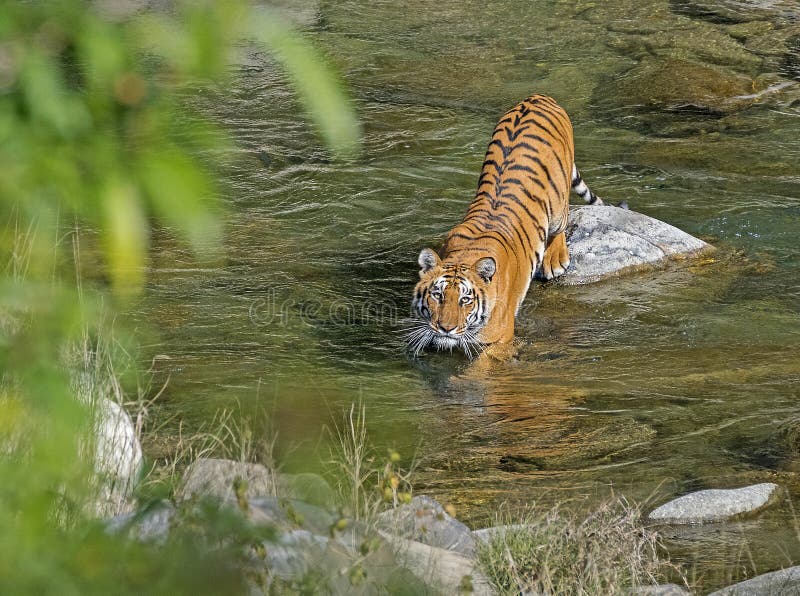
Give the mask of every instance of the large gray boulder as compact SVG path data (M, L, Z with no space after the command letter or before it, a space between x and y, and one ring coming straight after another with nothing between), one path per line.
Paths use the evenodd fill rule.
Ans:
M321 477L312 473L290 474L277 473L260 464L213 458L200 458L192 463L186 470L177 494L179 499L186 499L192 497L211 497L223 500L236 500L235 483L245 480L247 487L243 495L248 499L276 496L283 498L297 500L328 509L334 509L337 501L335 493L328 483Z
M384 537L392 546L398 561L420 580L445 594L466 594L491 596L494 592L488 580L478 569L475 560L453 551L382 533Z
M590 283L620 272L647 265L653 265L670 258L697 254L714 249L710 245L666 223L636 212L612 206L584 206L571 209L566 235L571 261L570 269L558 279L563 283L574 285Z
M94 468L98 485L91 511L99 518L132 511L134 507L133 491L142 472L143 456L137 430L130 417L122 406L114 400L103 397L94 402Z
M394 509L384 512L378 516L378 525L384 530L396 536L420 542L427 545L459 553L469 557L475 556L475 542L470 529L465 525L448 514L440 503L428 496L417 496L412 499L410 503L401 505Z
M248 500L248 517L254 524L272 525L281 529L292 529L300 527L319 534L327 535L337 519L333 514L324 509L302 501L272 497L261 497Z
M800 566L796 566L761 575L714 592L708 596L795 596L800 594Z
M698 491L675 499L653 510L648 516L650 520L686 524L722 521L737 515L755 511L765 506L778 487L775 483L763 483L737 489L714 489Z
M215 458L200 458L192 463L185 472L180 486L177 492L178 498L182 500L194 497L211 497L223 500L235 500L237 496L234 486L237 482L244 481L247 485L244 495L247 499L275 495L275 479L273 473L262 465Z
M158 544L162 544L167 540L176 511L171 502L167 501L162 501L139 511L122 514L114 517L106 522L106 531L111 534L125 534L129 539L144 542L150 542Z
M276 542L265 542L266 555L265 562L270 573L284 580L300 580L311 570L319 566L329 545L329 538L317 535L302 529L297 529L283 533Z
M143 466L143 456L137 427L122 405L125 398L116 379L87 366L85 370L73 370L72 387L76 399L89 409L92 424L90 437L82 437L80 448L82 455L92 459L94 490L86 507L86 512L99 519L131 512L135 509L134 490L139 481ZM13 450L16 439L12 436L11 445L2 445L0 451ZM86 362L68 362L69 367L86 366Z

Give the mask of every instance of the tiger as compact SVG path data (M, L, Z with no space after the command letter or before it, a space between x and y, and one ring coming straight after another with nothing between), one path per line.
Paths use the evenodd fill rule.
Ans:
M488 345L512 343L516 315L536 274L549 281L565 273L571 262L564 232L568 222L570 188L590 205L604 205L603 201L588 188L574 163L573 128L567 113L549 96L532 94L500 117L489 142L478 183L477 192L461 222L447 233L440 251L425 248L418 254L419 280L414 289L412 304L413 325L406 335L407 345L415 356L431 346L438 350L459 349L471 358L481 353Z

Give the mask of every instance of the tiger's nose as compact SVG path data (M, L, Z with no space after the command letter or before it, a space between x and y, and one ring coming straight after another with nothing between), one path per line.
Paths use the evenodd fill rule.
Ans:
M456 329L456 325L449 328L446 327L440 323L439 322L438 327L440 332L444 334L450 334Z

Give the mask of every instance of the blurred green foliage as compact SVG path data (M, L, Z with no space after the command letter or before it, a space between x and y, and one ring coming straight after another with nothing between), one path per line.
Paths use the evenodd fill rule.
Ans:
M148 591L147 586L164 593L217 593L242 581L198 551L195 539L174 545L171 557L107 536L86 518L84 502L91 499L91 466L82 450L81 434L90 428L88 407L76 400L63 353L85 333L101 333L98 304L111 302L121 306L143 289L152 225L166 226L186 241L200 259L219 258L223 247L221 211L212 177L198 156L223 153L230 143L222 129L186 109L179 97L196 82L225 82L239 53L254 44L271 52L294 85L312 123L335 156L353 156L358 149L359 129L355 115L338 79L308 42L268 10L237 1L188 1L156 11L141 9L145 2L56 0L37 2L0 3L0 261L4 267L0 286L0 593L119 593ZM90 287L82 280L77 227L96 232L101 259L91 277L108 283Z

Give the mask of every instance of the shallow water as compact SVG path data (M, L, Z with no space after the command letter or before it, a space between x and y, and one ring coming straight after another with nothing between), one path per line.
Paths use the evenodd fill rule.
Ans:
M221 408L237 404L248 414L265 409L279 435L279 451L289 467L303 468L326 452L323 429L354 401L363 401L374 441L420 461L414 488L455 504L463 520L485 524L500 503L569 501L585 508L612 492L655 504L691 490L775 480L795 499L800 490L790 428L800 415L800 190L800 55L800 12L794 2L697 2L618 0L606 2L453 2L300 2L287 8L345 74L364 126L364 156L352 163L330 162L277 70L264 56L250 56L235 84L192 100L234 134L239 150L221 168L220 181L227 206L227 261L217 268L199 268L166 234L156 239L149 291L135 314L155 331L148 352L158 356L157 378L169 380L162 406L195 428ZM575 127L577 163L594 192L700 236L720 246L718 259L579 287L533 286L518 318L519 358L476 375L462 358L438 355L411 362L397 339L416 276L419 248L437 245L471 200L488 138L500 113L532 92L552 94L568 109ZM685 565L703 590L800 561L800 546L793 509L786 499L753 520L668 532L670 553ZM642 88L641 65L687 64L711 66L747 84L756 98L712 105L652 105ZM655 96L675 81L656 81Z

